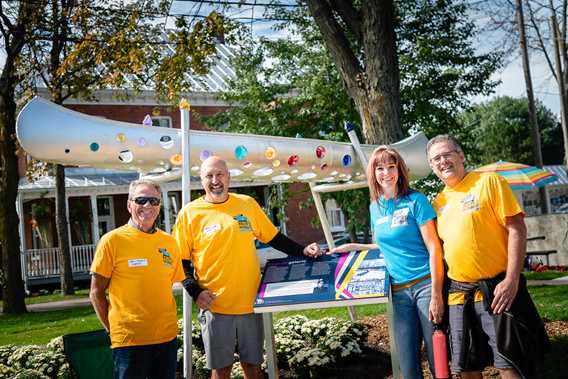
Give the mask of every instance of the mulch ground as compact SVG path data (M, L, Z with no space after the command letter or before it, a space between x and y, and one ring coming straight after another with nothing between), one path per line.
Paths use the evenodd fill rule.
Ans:
M362 379L369 378L392 378L392 371L390 361L390 352L388 328L388 321L385 315L367 317L359 321L368 327L369 334L367 343L369 350L365 355L369 357L375 357L368 360L377 362L371 366L361 365L361 361L357 362L362 366L366 366L365 373L361 373L361 377L357 373L353 376L348 374L342 377L351 379L358 378ZM568 337L568 321L551 321L545 323L546 330L551 340L557 337ZM499 374L496 369L490 368L483 371L483 378L499 378ZM425 359L423 359L423 367L424 377L428 379L432 378Z

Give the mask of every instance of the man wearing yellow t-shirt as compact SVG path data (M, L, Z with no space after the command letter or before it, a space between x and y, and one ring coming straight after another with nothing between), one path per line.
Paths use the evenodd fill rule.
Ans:
M173 234L178 242L187 276L184 286L201 310L199 316L205 348L208 368L212 369L212 378L229 378L236 348L246 379L263 378L260 366L263 360L263 332L261 315L253 314L253 303L260 280L260 270L254 242L254 238L288 254L315 257L323 255L316 242L304 247L282 235L270 221L256 201L248 196L228 192L230 177L226 162L215 155L202 162L200 175L205 195L185 206L178 215Z
M455 139L447 135L440 135L430 140L427 146L428 159L434 172L446 186L433 202L437 215L437 225L439 236L443 243L444 257L448 267L447 273L451 283L449 296L452 357L452 371L461 374L461 378L481 378L481 371L487 362L480 358L481 363L472 364L464 363L473 356L464 353L469 327L473 324L480 325L481 340L486 340L491 348L494 366L499 369L502 378L521 378L514 366L505 359L497 348L499 344L493 316L508 312L517 294L526 246L526 229L523 213L510 187L502 177L494 173L465 172L464 163L464 154ZM489 311L485 309L476 283L495 278L499 273L504 276L495 286ZM475 315L465 323L464 312L468 314L466 304L472 304ZM471 301L466 300L467 289L472 289Z
M99 242L91 267L91 287L90 298L99 320L110 335L115 371L115 378L133 379L142 378L159 378L172 379L176 378L177 348L177 336L178 332L176 306L172 291L173 282L181 282L185 277L177 244L174 238L155 227L155 221L160 212L161 194L159 184L146 180L138 180L131 183L127 205L131 218L127 224L104 235ZM108 289L108 301L106 295Z

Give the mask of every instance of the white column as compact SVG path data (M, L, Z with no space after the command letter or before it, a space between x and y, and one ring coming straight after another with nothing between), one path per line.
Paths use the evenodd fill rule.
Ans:
M97 244L99 240L98 219L97 199L97 195L90 195L91 208L92 218L92 224L91 224L93 244Z
M18 224L20 243L20 255L21 267L22 279L23 279L26 292L27 292L27 271L25 255L26 248L25 231L25 224L23 208L23 202L21 194L18 194L16 201L16 208L19 219L19 226Z
M171 233L171 228L172 230L170 219L170 204L167 190L162 190L162 201L164 213L164 224L165 230L167 233Z

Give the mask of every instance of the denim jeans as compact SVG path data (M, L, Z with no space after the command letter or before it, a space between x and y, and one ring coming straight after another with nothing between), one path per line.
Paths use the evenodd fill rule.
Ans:
M428 318L431 295L431 279L429 278L407 288L402 289L392 292L393 316L393 325L395 342L402 374L405 379L419 379L423 378L420 362L420 352L422 339L424 340L431 372L434 372L432 341L433 326L431 322Z
M175 337L172 341L159 344L136 346L131 346L119 348L114 348L112 352L115 369L115 379L143 379L147 378L154 379L175 379L176 375L177 357L177 340Z

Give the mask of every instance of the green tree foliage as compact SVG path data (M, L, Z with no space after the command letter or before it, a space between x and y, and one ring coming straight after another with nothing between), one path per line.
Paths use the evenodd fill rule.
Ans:
M220 96L234 107L205 121L212 127L230 131L275 135L312 137L346 141L347 137L342 128L345 119L361 124L360 116L342 84L342 80L316 26L306 9L301 7L296 9L279 9L278 16L290 20L279 25L278 29L290 33L286 39L252 41L250 38L242 40L234 62L237 78L230 82L230 90ZM461 130L457 118L459 111L468 107L471 96L489 93L496 83L490 81L489 77L498 66L499 58L497 54L478 55L473 47L474 27L467 17L467 9L463 4L450 1L422 1L400 0L395 3L397 14L398 53L400 64L403 130L408 131L424 130L428 135L451 132L466 142L472 138ZM357 225L357 231L369 224L360 209L367 209L368 195L365 191L351 191L345 194L337 194L333 196L349 218L349 223ZM439 187L434 179L419 185L431 191Z
M463 129L468 129L473 138L471 145L465 146L465 150L469 164L475 166L501 160L528 164L533 165L535 161L533 155L531 129L529 125L528 110L528 103L526 98L515 98L504 96L475 106L470 110L460 115L460 120ZM544 164L561 164L563 158L562 131L556 115L541 103L537 103L537 118L540 130L542 146Z
M459 133L456 117L460 110L467 109L473 96L489 94L497 84L489 78L499 66L500 57L499 53L480 54L475 51L474 39L476 31L473 21L468 18L468 9L464 3L450 0L430 1L425 0L415 1L400 0L396 3L400 21L397 28L399 55L401 71L401 94L403 110L403 129L423 130L429 137L443 133Z
M205 72L212 61L210 57L220 39L229 37L232 23L215 13L191 23L180 18L172 31L165 31L169 1L122 0L78 1L50 0L0 2L0 30L3 38L0 42L7 58L2 71L0 90L0 137L2 158L0 191L2 198L0 221L3 267L0 277L4 291L4 312L25 312L21 274L18 235L13 232L17 227L17 218L14 204L17 196L17 168L15 128L16 90L22 100L36 92L35 87L40 83L46 88L55 102L60 103L70 97L90 97L95 90L128 88L131 92L154 85L159 96L172 100L191 87L188 74ZM63 168L57 167L58 183L64 183ZM58 187L58 197L64 198L63 184ZM58 216L58 224L66 225L65 220Z

